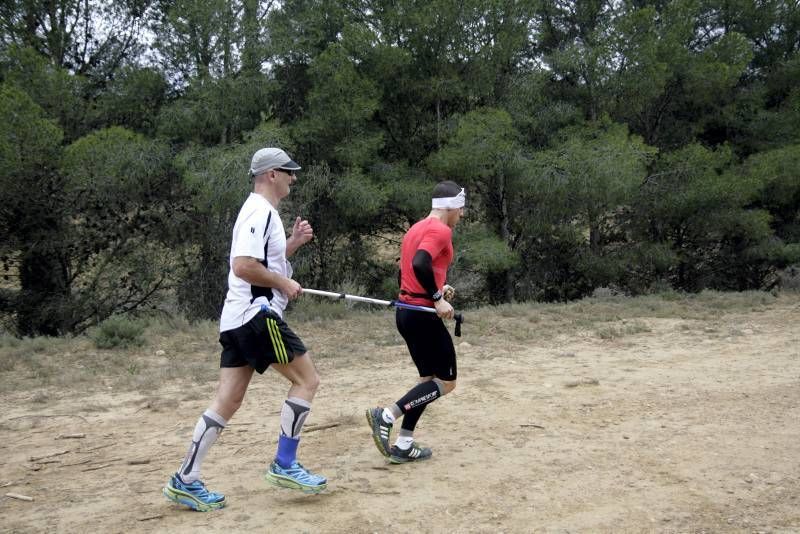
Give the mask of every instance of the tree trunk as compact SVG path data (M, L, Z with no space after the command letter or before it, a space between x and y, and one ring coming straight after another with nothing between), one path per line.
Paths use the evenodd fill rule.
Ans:
M600 240L601 234L596 221L590 221L589 230L589 241L590 251L595 254L599 255L601 247Z
M258 9L259 4L258 0L244 0L243 3L244 8L242 22L244 40L242 54L242 73L247 76L252 76L260 73L260 69L261 59L259 49L259 32Z
M64 270L64 264L61 260L59 253L51 243L42 243L42 245L27 251L23 255L20 270L21 292L18 303L17 324L18 333L23 336L45 335L54 336L63 333L61 328L64 318L61 314L62 307L69 293L67 282L67 274Z
M508 202L507 197L505 172L502 172L498 178L498 187L500 194L500 216L501 214L500 224L501 236L504 242L511 247L511 237L509 227ZM512 269L508 269L505 274L505 296L506 302L512 302L515 296L514 287L514 279Z

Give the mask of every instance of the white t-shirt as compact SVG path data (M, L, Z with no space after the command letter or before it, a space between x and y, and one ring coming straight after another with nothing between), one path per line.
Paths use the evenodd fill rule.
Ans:
M257 314L262 304L266 305L281 317L289 299L278 289L253 286L235 275L232 266L235 257L244 256L256 258L271 271L291 278L293 270L286 257L286 234L278 212L264 197L256 193L251 193L240 210L234 228L229 262L228 289L220 320L220 331L227 331L243 325Z

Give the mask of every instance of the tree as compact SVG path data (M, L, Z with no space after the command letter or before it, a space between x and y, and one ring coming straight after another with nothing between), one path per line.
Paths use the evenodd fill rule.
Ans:
M772 237L769 212L752 206L762 186L756 176L736 172L731 148L723 147L713 150L695 144L664 155L657 162L654 173L648 178L637 201L637 218L643 225L641 231L646 232L648 240L667 244L677 255L677 263L670 275L672 284L681 289L695 291L705 288L741 290L761 285L764 273L763 250Z
M513 127L510 115L502 110L487 108L466 113L458 122L457 127L445 146L429 158L429 165L433 172L443 177L450 178L467 187L470 193L470 209L478 211L480 217L496 238L507 247L506 256L515 256L514 252L517 235L511 227L518 214L512 209L514 198L520 187L517 161L520 157L519 135ZM514 277L510 268L517 261L509 257L505 260L495 264L503 267L502 272L489 277L495 282L487 289L491 299L513 300L514 294Z
M235 1L161 0L158 4L158 17L153 26L156 35L155 46L160 51L162 68L178 90L176 97L161 110L158 132L177 143L199 142L209 146L240 141L244 133L253 129L262 121L273 116L273 111L269 97L273 85L260 69L266 58L266 52L260 35L264 30L264 19L272 4L249 0Z
M647 167L655 154L655 149L644 144L640 137L629 134L627 127L607 120L603 122L568 128L561 132L561 140L550 149L537 154L533 157L536 188L548 192L538 203L558 204L545 209L558 216L552 223L577 227L579 234L585 236L574 260L578 276L586 281L587 289L614 284L621 285L628 258L626 254L630 241L621 228L621 219L647 175Z
M254 129L264 120L272 116L272 107L269 100L270 83L262 74L251 77L242 75L237 77L227 77L211 79L201 83L199 80L192 81L179 97L166 102L160 110L157 120L157 130L160 135L167 138L177 145L184 146L190 143L199 143L209 147L242 141L246 133Z
M367 174L355 168L334 173L327 165L312 165L301 173L297 186L286 202L286 208L290 214L304 214L314 226L315 239L305 247L305 254L295 262L297 275L320 287L339 287L356 285L366 291L389 295L397 294L397 259L400 235L430 210L430 194L434 181L427 175L401 165L380 165Z
M563 98L553 82L551 72L541 67L534 70L520 73L511 80L511 86L504 100L502 107L512 116L514 125L523 137L523 144L530 150L543 149L552 144L561 129L570 126L584 124L584 113L578 105Z
M120 67L142 52L141 43L143 29L147 19L150 0L117 0L111 1L85 0L6 0L0 8L0 48L6 50L12 46L32 49L45 58L54 66L85 77L100 87L115 74Z
M736 31L708 26L703 4L694 0L681 0L674 2L633 2L626 4L598 0L590 2L542 2L536 17L541 29L540 50L564 99L580 106L588 120L596 120L607 113L615 121L629 124L632 131L641 135L647 144L663 148L681 146L702 135L709 143L721 143L716 117L724 106L733 100L736 86L752 58L752 52L746 38Z
M726 33L733 32L741 34L751 43L750 47L753 51L753 60L750 68L758 74L776 64L788 59L800 49L800 6L797 2L778 0L764 0L757 2L750 0L705 0L700 3L703 9L702 28L708 36L722 31Z
M113 128L88 135L72 143L62 153L60 132L24 94L13 88L3 87L0 105L3 126L0 142L4 165L3 206L0 217L4 235L9 235L2 248L6 274L16 276L18 290L6 294L3 309L16 313L16 332L21 335L45 334L52 335L79 332L113 314L133 311L158 302L179 276L179 236L175 228L181 228L180 195L171 166L172 157L168 147L119 128Z
M150 136L155 136L157 129L159 112L166 101L169 88L167 82L159 72L151 68L124 67L119 73L108 85L105 91L99 95L91 112L94 117L93 122L103 127L117 125Z
M215 76L223 76L233 72L231 61L233 53L231 36L234 32L235 16L231 11L234 7L232 2L221 0L202 1L196 0L161 0L159 4L158 17L154 25L156 35L155 46L161 53L164 70L172 77L177 78L178 84L183 85L196 78L204 82Z
M58 231L66 225L65 207L56 195L61 191L63 182L57 172L61 156L60 142L63 134L54 121L45 118L42 109L20 90L3 84L0 89L0 228L4 237L0 245L5 280L13 279L20 291L3 291L0 309L5 313L16 313L16 329L21 335L42 334L53 335L59 333L59 325L53 309L41 304L45 302L59 302L66 296L68 288L64 244L60 241Z
M781 268L793 263L800 263L800 145L795 144L783 148L761 153L750 157L743 165L740 171L742 175L754 180L760 185L754 206L768 211L771 217L770 224L776 239L770 241L772 249L768 251L769 258L774 265Z
M173 167L171 150L164 142L149 139L119 127L112 127L92 133L74 142L65 149L61 173L65 179L63 200L69 203L68 213L69 221L59 236L65 246L69 293L65 303L68 307L60 326L62 332L79 332L111 315L125 313L156 305L164 299L166 292L175 288L181 277L182 256L187 252L183 237L187 225L184 195Z
M378 107L379 94L374 84L360 74L342 45L334 44L317 57L309 72L312 83L307 102L307 111L294 127L294 136L305 145L305 153L314 155L317 161L324 161L336 170L362 167L374 162L383 141L381 133L371 126L370 120Z
M57 120L67 142L73 141L90 131L89 110L85 98L87 83L83 77L71 74L65 69L53 64L30 48L11 47L7 52L7 57L2 67L4 81L24 92L45 112L48 117Z

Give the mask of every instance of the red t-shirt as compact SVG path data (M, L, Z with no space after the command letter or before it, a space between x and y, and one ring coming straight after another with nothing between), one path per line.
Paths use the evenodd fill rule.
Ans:
M447 270L453 258L452 229L435 217L430 217L417 222L406 232L401 245L400 267L401 273L400 288L406 292L417 294L428 294L426 290L417 279L412 264L414 256L418 250L425 250L431 255L435 282L439 290L446 282ZM416 297L406 294L401 294L399 299L404 302L417 305L430 306L434 303L430 298Z

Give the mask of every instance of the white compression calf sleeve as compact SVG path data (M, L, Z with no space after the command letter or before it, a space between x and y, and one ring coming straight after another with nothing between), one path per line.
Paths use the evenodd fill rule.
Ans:
M181 479L186 483L190 483L200 478L200 473L201 465L210 448L213 444L226 425L226 420L208 408L199 419L195 427L193 435L192 442L180 468L179 473Z
M296 397L290 397L284 401L281 411L281 431L283 435L293 438L298 438L304 423L310 411L311 404L306 400Z

